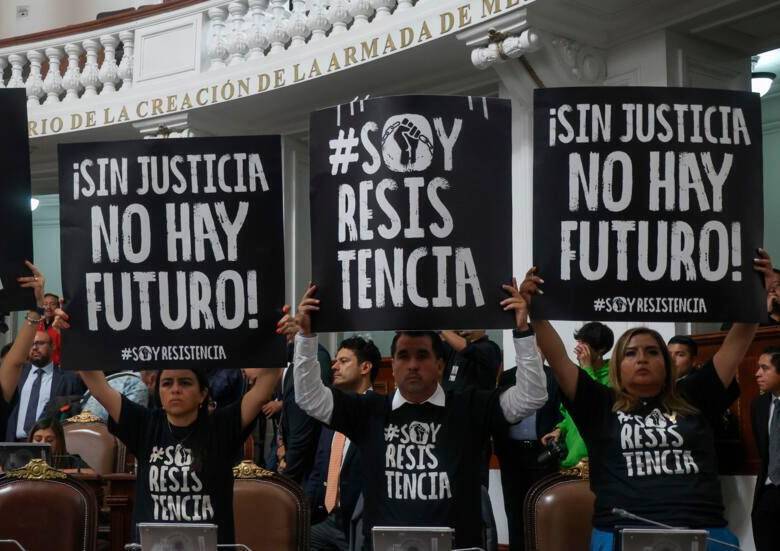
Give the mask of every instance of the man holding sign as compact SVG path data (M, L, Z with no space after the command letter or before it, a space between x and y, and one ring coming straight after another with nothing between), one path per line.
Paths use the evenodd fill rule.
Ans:
M501 302L504 310L514 312L516 325L515 344L518 369L516 385L501 393L468 389L463 392L444 391L439 383L444 368L441 339L434 331L398 331L391 346L392 364L397 390L391 397L377 394L351 395L322 385L316 360L317 338L312 332L312 314L320 312L320 302L315 296L318 287L311 285L304 295L294 317L288 313L279 323L280 332L295 333L294 376L297 402L308 414L347 436L359 448L363 464L363 483L365 504L363 525L367 543L373 526L448 526L455 529L455 547L483 546L480 506L480 471L485 443L491 432L503 429L542 406L547 399L546 382L532 332L528 329L526 304L514 283L502 287L510 296Z

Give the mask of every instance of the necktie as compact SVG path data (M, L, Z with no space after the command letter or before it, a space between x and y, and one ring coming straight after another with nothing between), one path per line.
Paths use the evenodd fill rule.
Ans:
M37 413L42 377L44 370L38 367L35 372L35 377L28 401L23 428L25 433L28 435L37 418Z
M780 485L780 398L774 398L773 401L774 408L769 431L769 459L768 474L773 484Z
M334 432L331 449L326 486L326 492L324 500L324 504L327 512L329 513L335 508L337 501L340 473L343 452L345 445L346 439L345 435L339 432Z

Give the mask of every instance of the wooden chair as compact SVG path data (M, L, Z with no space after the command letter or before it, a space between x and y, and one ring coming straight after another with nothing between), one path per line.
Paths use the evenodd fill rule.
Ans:
M549 475L533 485L526 496L523 509L525 532L525 547L527 551L588 551L590 542L595 497L589 487L587 459L573 468Z
M28 551L49 551L54 548L83 551L95 550L98 519L98 507L95 495L90 487L58 470L52 469L43 459L34 459L24 467L7 472L0 479L0 537L17 541Z
M234 468L234 515L236 543L245 545L254 550L271 549L275 551L307 551L309 547L309 506L300 486L283 476L259 467L249 460L244 460Z
M125 461L126 447L110 433L105 423L99 418L87 411L84 411L78 415L67 419L63 426L66 447L69 453L79 455L97 474L102 475L118 472L126 472Z

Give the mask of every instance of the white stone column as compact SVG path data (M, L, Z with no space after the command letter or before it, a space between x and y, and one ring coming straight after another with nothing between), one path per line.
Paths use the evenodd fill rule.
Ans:
M110 34L100 36L100 42L104 49L104 59L99 72L99 78L103 85L101 95L110 95L116 92L116 85L120 80L118 73L118 68L115 55L118 39L116 35Z
M397 0L371 0L372 6L376 11L375 19L379 20L391 15L397 4Z
M414 0L398 0L398 11L404 11L412 8L414 4Z
M307 20L305 4L304 0L293 0L293 10L291 16L288 20L288 24L287 29L291 39L290 48L296 48L305 45L307 39L311 33Z
M40 100L45 94L43 87L43 81L41 71L41 66L44 56L42 52L38 50L32 50L27 53L27 57L30 63L30 71L25 84L28 100L28 108L33 107L38 107L40 104Z
M372 4L371 0L350 0L349 5L349 10L351 15L354 19L353 28L359 28L367 24L374 12L374 8Z
M249 9L245 17L246 22L245 25L249 49L248 60L260 59L264 57L266 49L270 46L270 42L267 36L266 17L264 10L268 4L268 0L249 0Z
M228 53L225 43L224 36L224 28L226 13L224 8L220 7L212 7L208 11L211 29L207 50L208 59L210 63L209 70L213 70L226 67L225 63Z
M7 84L7 88L24 88L25 84L22 75L23 67L28 59L23 55L18 53L15 53L8 56L8 59L11 65L12 71L11 75Z
M228 66L234 66L242 63L249 50L248 40L245 31L244 16L247 10L247 8L244 2L234 1L228 5L229 18L226 27L226 37L225 44L229 55L228 62Z
M82 42L82 45L86 52L86 62L83 70L81 74L80 81L84 88L83 98L89 98L98 96L97 90L100 84L100 77L98 63L97 61L100 44L97 40L89 39Z
M315 42L323 39L331 27L331 23L327 15L327 0L313 0L307 18L307 24L311 31L311 35L310 42Z
M50 47L45 50L49 63L49 67L43 86L46 93L47 97L44 103L46 105L55 104L61 102L59 97L63 90L62 81L63 79L60 70L61 59L64 54L63 49L58 47Z
M79 59L82 49L80 45L76 43L69 43L65 45L65 51L68 56L68 67L63 78L62 86L66 91L66 95L63 102L71 102L79 99L79 92L82 87L80 76Z
M346 32L347 27L352 20L352 16L349 11L349 5L347 0L331 0L328 11L328 17L332 25L331 35L337 35Z
M268 38L271 44L269 55L279 54L285 50L285 46L290 39L287 23L288 13L284 6L285 4L284 0L270 0L269 11L272 17L268 23Z
M124 30L119 33L119 38L122 43L123 49L122 56L117 74L122 80L121 91L129 91L132 87L134 56L134 30Z

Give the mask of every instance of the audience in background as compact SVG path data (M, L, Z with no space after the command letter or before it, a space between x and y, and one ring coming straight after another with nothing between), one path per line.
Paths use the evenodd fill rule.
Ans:
M65 437L62 425L55 417L48 417L40 420L32 427L28 440L29 442L40 443L45 443L51 445L51 458L52 462L51 466L59 469L62 465L62 459L67 453Z
M455 331L445 330L440 332L444 347L445 367L441 383L443 390L462 391L471 386L484 390L491 390L496 388L496 381L502 365L502 352L498 345L489 338L484 330L471 330Z
M60 366L61 352L61 336L59 331L53 326L55 310L59 307L60 301L60 297L53 293L45 293L43 301L43 313L37 330L47 332L51 338L52 346L52 361L56 366Z
M690 336L682 335L676 335L668 341L667 348L674 364L679 383L679 381L690 374L692 370L697 368L695 361L698 351L698 345Z
M597 322L590 322L585 324L573 334L577 343L574 350L579 366L591 379L605 386L609 386L609 361L603 357L612 349L614 341L614 335L611 329L603 323ZM561 468L569 468L575 466L584 458L588 457L588 449L575 423L566 407L561 405L562 420L557 426L555 430L542 437L542 443L546 446L553 442L557 442L563 452L560 462Z

